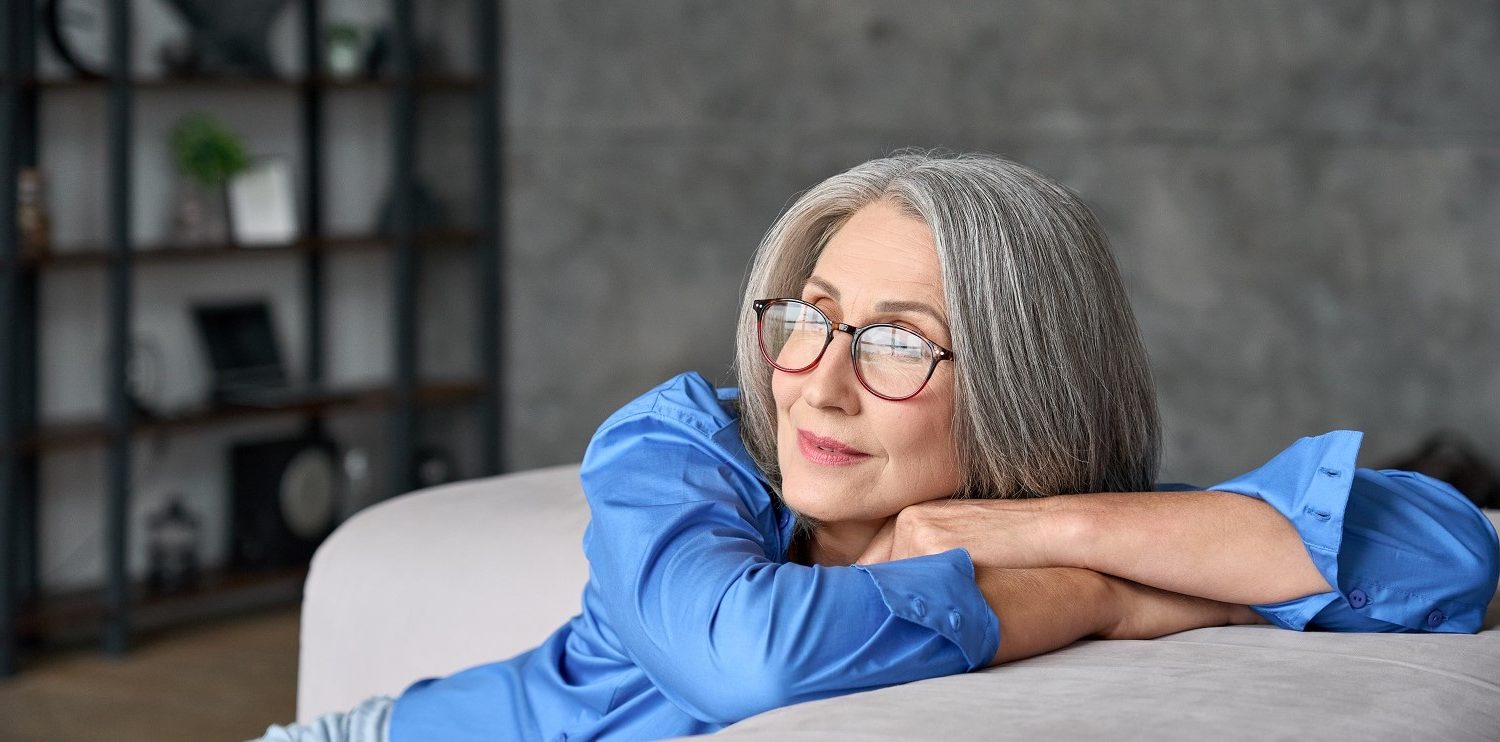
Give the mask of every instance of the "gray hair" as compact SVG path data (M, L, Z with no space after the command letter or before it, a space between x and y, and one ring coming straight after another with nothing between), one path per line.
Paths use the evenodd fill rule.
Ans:
M855 211L877 201L887 201L929 226L936 245L955 355L954 441L964 476L959 498L1015 498L1091 492L1153 490L1161 448L1158 411L1147 357L1107 239L1095 216L1075 194L1034 170L988 154L951 155L905 150L834 175L802 194L766 233L751 264L737 337L735 368L741 390L741 436L747 449L780 498L781 479L777 460L776 411L771 389L771 369L759 354L751 299L799 296L825 244ZM803 530L815 523L798 515Z

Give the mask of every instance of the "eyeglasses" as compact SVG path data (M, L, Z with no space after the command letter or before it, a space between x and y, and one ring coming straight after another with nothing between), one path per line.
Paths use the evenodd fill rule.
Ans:
M893 324L873 324L862 327L833 322L821 311L812 305L797 299L764 299L751 302L757 317L758 342L764 359L775 368L790 373L806 372L816 366L831 342L835 330L851 334L851 358L857 378L865 389L880 398L896 402L911 398L923 389L940 361L952 360L955 353L934 343L912 330Z

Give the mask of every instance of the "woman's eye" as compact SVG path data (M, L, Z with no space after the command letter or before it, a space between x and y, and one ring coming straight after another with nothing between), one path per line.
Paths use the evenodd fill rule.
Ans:
M897 326L923 337L927 337L926 333L925 333L914 325L903 321L892 321L889 323Z

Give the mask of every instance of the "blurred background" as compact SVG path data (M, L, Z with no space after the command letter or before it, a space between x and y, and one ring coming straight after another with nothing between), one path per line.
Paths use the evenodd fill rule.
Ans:
M8 599L0 612L0 738L169 737L143 720L177 713L184 738L246 738L293 717L297 602L310 550L349 513L420 486L579 460L594 428L616 407L683 369L727 385L744 272L760 236L800 191L857 163L909 146L994 152L1039 169L1081 194L1106 224L1154 366L1165 427L1164 479L1210 485L1255 466L1297 438L1343 427L1366 431L1360 465L1445 467L1472 499L1493 498L1500 404L1500 3L1390 0L874 2L776 0L752 3L423 0L7 0L5 9L3 222L16 225L0 242L0 495ZM199 658L205 680L183 681L184 658Z

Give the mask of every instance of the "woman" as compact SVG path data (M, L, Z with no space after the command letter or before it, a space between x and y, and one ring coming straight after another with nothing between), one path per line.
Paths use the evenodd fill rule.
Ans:
M1148 638L1204 626L1269 622L1288 629L1476 632L1496 584L1497 544L1488 519L1449 486L1421 475L1354 468L1360 433L1341 431L1302 440L1256 471L1203 492L1153 492L1160 448L1156 404L1139 335L1101 229L1077 197L1037 173L999 158L906 153L860 165L809 190L771 227L752 265L736 350L741 389L715 389L695 373L677 376L613 414L591 440L580 471L592 518L583 542L591 567L580 613L537 648L513 658L412 684L398 699L375 697L348 714L329 714L310 727L270 728L266 738L422 740L656 738L704 733L778 706L985 667L1059 648L1083 637Z

